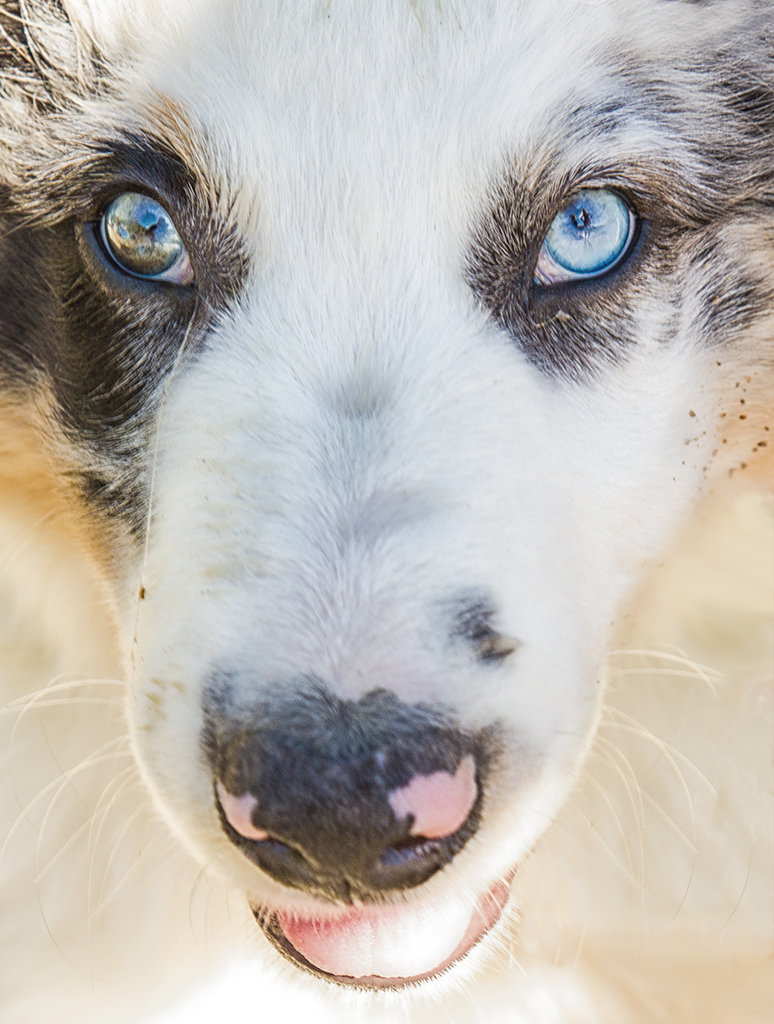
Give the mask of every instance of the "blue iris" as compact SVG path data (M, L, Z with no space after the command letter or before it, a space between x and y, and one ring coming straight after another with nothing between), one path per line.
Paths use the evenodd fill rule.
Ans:
M614 191L599 188L580 190L565 209L554 218L543 244L534 275L539 283L551 284L572 280L594 278L602 275L618 264L627 253L634 238L636 219L628 204Z
M128 192L119 195L108 206L101 220L101 236L106 249L119 267L134 277L167 281L179 284L191 283L192 275L190 261L180 236L170 216L160 203L145 194Z

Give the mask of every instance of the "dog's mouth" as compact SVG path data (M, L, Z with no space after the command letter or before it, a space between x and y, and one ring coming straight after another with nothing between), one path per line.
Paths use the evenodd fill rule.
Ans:
M440 906L418 908L413 904L353 907L334 917L303 917L283 912L254 908L255 917L272 945L286 958L303 969L336 984L367 989L397 988L426 981L443 972L465 956L496 923L508 899L509 881L499 881L472 908L468 901L450 900Z

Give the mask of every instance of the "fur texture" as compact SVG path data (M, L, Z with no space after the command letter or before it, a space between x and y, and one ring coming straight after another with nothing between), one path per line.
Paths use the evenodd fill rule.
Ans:
M7 0L0 5L0 308L2 560L1 1021L138 1021L208 972L211 987L179 1014L262 1016L276 999L282 1013L335 1019L562 1022L763 1021L772 996L770 589L771 509L760 496L722 505L728 488L771 486L774 391L774 65L770 0L455 3L357 2ZM257 804L275 820L313 793L298 829L302 851L330 833L353 864L364 832L399 828L385 797L474 758L477 800L467 824L431 860L405 836L387 851L434 869L383 892L353 871L303 883L273 868L296 840L269 849L231 829L218 783L240 796L268 778L271 756L279 767ZM474 917L513 881L513 894L499 921L456 967L421 985L376 993L337 988L281 961L265 940L288 918L336 931L352 912L399 917L404 938L455 908ZM534 276L550 225L583 189L621 197L637 226L624 258L605 274L545 287ZM167 211L191 260L194 281L177 284L128 274L110 253L103 222L111 200L126 193L150 196ZM682 537L685 546L670 576L657 568ZM688 525L713 498L716 521ZM646 584L673 600L638 597ZM725 676L701 667L715 655Z

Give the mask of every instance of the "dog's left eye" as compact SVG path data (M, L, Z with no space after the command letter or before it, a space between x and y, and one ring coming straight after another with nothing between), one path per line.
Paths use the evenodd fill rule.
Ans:
M580 190L564 210L554 218L542 247L535 270L536 282L543 285L551 285L600 277L621 263L630 250L636 235L637 218L629 206L617 192L602 188Z
M188 254L170 216L160 203L148 196L140 193L126 192L113 199L103 214L100 224L101 237L106 250L118 267L133 277L182 285L191 284L193 272Z

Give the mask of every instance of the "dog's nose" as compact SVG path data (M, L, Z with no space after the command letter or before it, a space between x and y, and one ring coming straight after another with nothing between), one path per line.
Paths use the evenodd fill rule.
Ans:
M406 705L388 691L374 691L356 702L339 699L319 685L253 714L253 721L216 745L214 761L217 803L223 829L241 851L278 882L325 897L341 900L362 899L380 892L417 886L451 861L477 829L482 798L483 753L481 741L451 724L446 716L427 707Z

